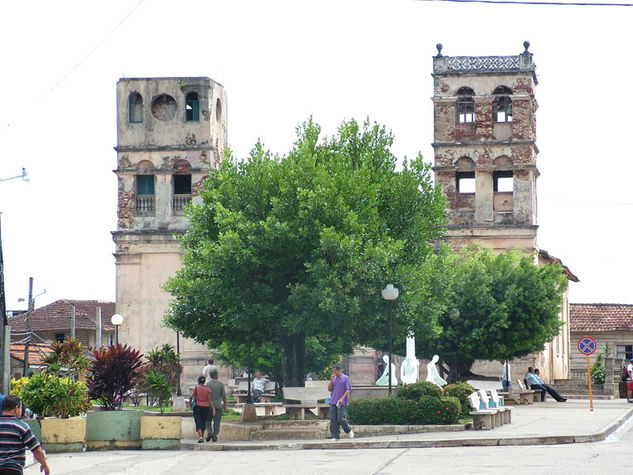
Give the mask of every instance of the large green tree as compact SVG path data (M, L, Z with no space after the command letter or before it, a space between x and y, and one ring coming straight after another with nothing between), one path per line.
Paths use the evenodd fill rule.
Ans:
M381 125L344 121L333 138L320 138L320 127L310 120L297 128L297 141L285 157L273 155L257 142L249 157L241 161L227 155L219 170L211 171L201 206L190 207L186 213L191 225L181 241L184 248L183 267L165 286L174 298L165 322L190 337L218 348L223 342L244 343L249 334L254 345L272 343L280 349L284 385L303 386L307 335L331 343L331 347L348 353L354 345L381 342L386 331L385 304L379 291L391 282L402 290L397 306L396 336L403 340L408 329L422 330L429 337L438 332L437 318L443 309L443 295L433 291L437 281L428 274L433 268L433 242L443 235L445 220L445 202L440 190L433 186L429 168L420 157L403 161L399 170L396 157L390 151L394 139Z
M439 320L442 330L438 339L434 341L422 341L419 346L423 354L437 353L449 367L449 381L456 381L468 376L472 365L476 359L489 360L502 360L525 356L530 353L542 351L546 342L550 341L559 333L561 324L559 313L567 285L567 278L561 266L557 264L538 265L535 258L518 249L499 253L474 247L462 250L459 254L446 255L446 264L450 274L452 298L451 303Z

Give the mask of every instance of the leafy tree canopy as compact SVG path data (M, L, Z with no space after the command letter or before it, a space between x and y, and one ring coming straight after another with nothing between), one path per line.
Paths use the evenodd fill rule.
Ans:
M228 154L219 170L211 170L201 206L190 207L186 213L191 225L181 241L185 251L182 268L165 286L175 298L166 316L167 324L192 338L218 348L222 343L244 344L250 331L254 344L272 343L280 349L285 385L303 386L307 335L335 344L335 348L349 352L354 344L373 344L386 330L385 304L379 291L392 282L401 292L393 310L398 313L395 330L403 341L408 329L417 329L419 337L437 333L436 317L443 309L443 294L437 294L439 280L427 274L434 268L432 243L443 235L445 220L445 202L440 190L433 186L428 165L420 157L403 161L401 170L396 170L396 157L389 151L394 138L381 126L366 121L362 126L353 120L341 124L335 137L320 139L320 127L310 119L297 129L297 139L287 156L273 155L258 142L247 159L237 160Z
M534 258L517 249L498 253L473 246L457 254L447 255L447 269L451 272L452 290L451 303L439 320L443 332L436 341L420 341L421 354L437 353L450 366L449 381L455 381L470 374L470 369L474 360L502 360L525 356L530 353L542 351L545 343L552 340L559 332L561 324L559 313L567 283L567 279L561 266L557 264L537 265Z

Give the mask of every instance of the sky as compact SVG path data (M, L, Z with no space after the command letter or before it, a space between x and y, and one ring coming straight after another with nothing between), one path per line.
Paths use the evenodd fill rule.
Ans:
M111 0L104 2L34 0L29 2L2 2L0 9L0 43L2 47L0 83L0 179L17 176L24 166L30 179L0 181L0 205L7 309L26 309L29 277L33 277L36 308L62 298L115 300L114 244L110 233L116 229L116 84L121 77L207 76L222 84L227 92L228 142L236 157L245 157L259 137L271 151L283 154L291 148L297 125L311 116L331 136L342 120L369 118L386 126L395 136L393 151L399 157L415 157L420 151L430 164L433 159L432 59L440 42L445 56L517 55L523 51L523 41L530 41L539 83L537 88L538 204L538 247L561 259L581 281L570 285L571 303L632 303L629 280L633 259L630 249L633 162L628 144L633 120L633 96L628 90L633 70L630 29L633 7L514 5L393 0L383 1L211 1Z

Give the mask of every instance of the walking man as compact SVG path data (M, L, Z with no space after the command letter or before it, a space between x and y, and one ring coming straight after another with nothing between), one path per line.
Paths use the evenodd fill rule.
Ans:
M352 389L349 377L342 372L340 365L334 365L332 377L327 389L331 391L330 410L330 433L333 441L339 440L340 436L340 426L348 434L350 438L354 438L354 432L350 426L346 418L346 410L349 400L349 395Z
M206 441L212 440L216 443L220 427L223 410L226 410L226 392L223 383L218 380L218 373L217 370L210 373L211 380L204 385L211 389L211 399L216 410L214 415L210 413L207 422L207 434Z
M2 414L0 417L0 474L13 475L22 475L25 462L25 448L31 450L35 458L40 464L40 472L44 472L45 475L49 475L50 470L47 464L46 458L40 444L28 425L19 420L21 412L21 401L19 397L12 395L8 395L3 399L2 406Z

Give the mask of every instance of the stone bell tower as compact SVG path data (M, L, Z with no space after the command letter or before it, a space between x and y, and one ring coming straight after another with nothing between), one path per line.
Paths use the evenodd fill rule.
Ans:
M176 346L176 332L162 326L162 320L171 298L161 287L181 266L181 252L175 236L186 231L188 224L183 214L183 207L190 202L201 202L200 193L211 168L217 168L226 147L227 131L226 98L223 86L206 77L180 77L176 78L121 78L117 85L117 167L114 171L118 179L118 224L113 236L116 246L116 312L124 316L119 339L144 353L166 343ZM181 356L184 368L183 381L194 381L208 354L205 347L192 341L180 339Z
M433 59L434 94L434 170L437 184L441 187L450 205L447 239L454 248L460 248L476 241L497 250L519 247L528 250L536 250L537 220L536 181L539 175L536 163L537 149L535 141L535 114L537 107L534 91L537 81L532 55L528 50L530 44L525 41L523 53L515 56L442 56L442 44L437 45L438 53Z

